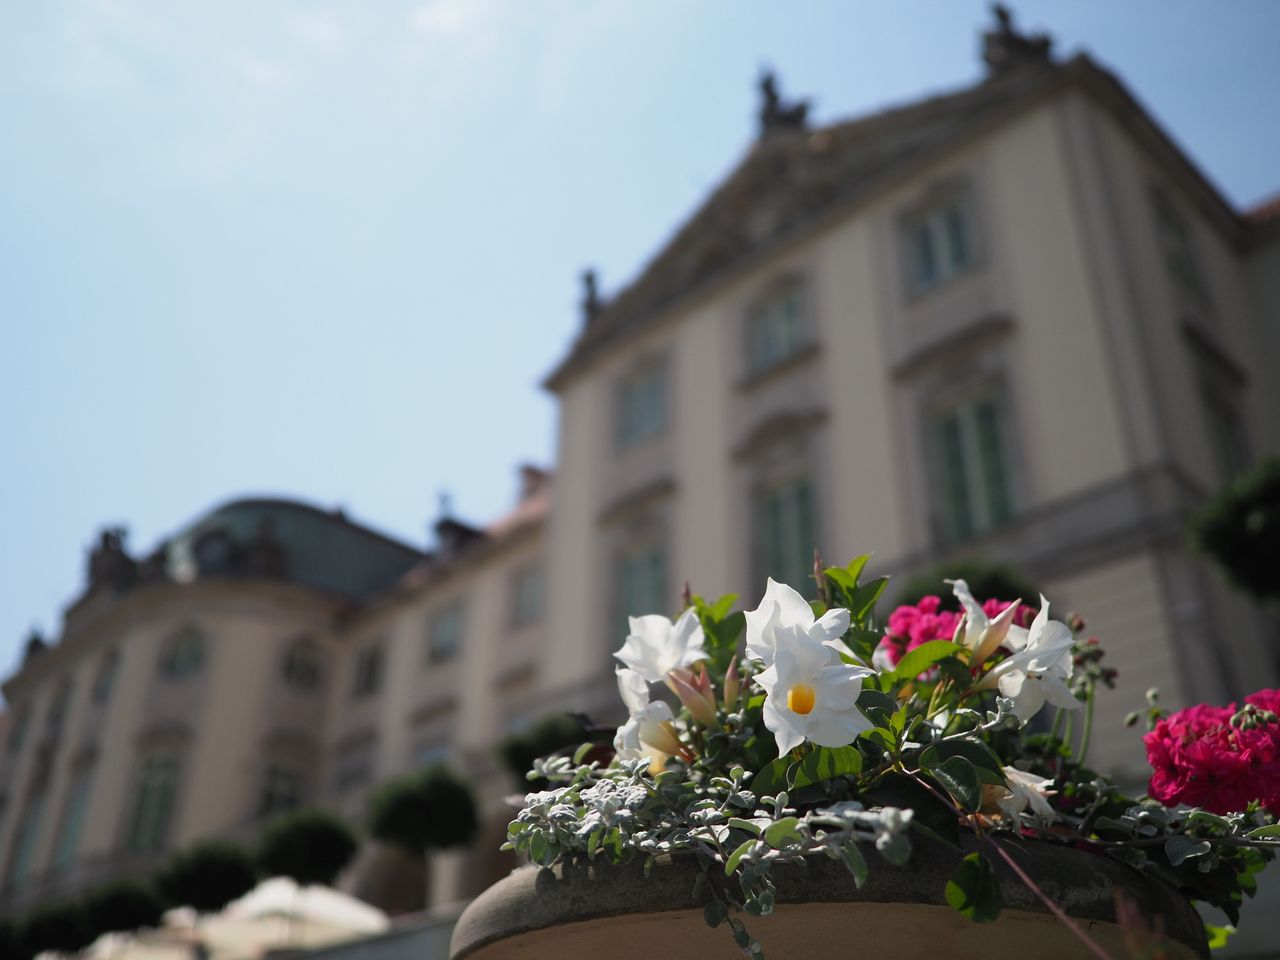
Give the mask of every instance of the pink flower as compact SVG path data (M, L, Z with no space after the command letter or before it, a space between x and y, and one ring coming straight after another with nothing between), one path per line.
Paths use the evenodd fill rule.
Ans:
M1273 811L1280 811L1280 722L1257 714L1257 710L1279 713L1271 707L1280 705L1280 690L1262 690L1246 698L1246 703L1257 709L1251 712L1231 706L1196 705L1161 719L1143 739L1153 773L1147 789L1151 797L1165 804L1190 804L1218 814L1242 811L1255 799Z

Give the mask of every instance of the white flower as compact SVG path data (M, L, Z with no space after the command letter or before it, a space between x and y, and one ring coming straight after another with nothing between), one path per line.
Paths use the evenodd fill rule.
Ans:
M840 638L849 629L850 619L848 610L841 608L832 609L816 620L812 609L799 593L790 587L769 578L765 595L756 611L745 611L747 655L751 658L771 667L778 650L789 647L795 638L805 638L825 646L833 663L839 663L840 654L851 655L850 651Z
M1026 641L1026 630L1011 629L1013 619L1020 603L1019 599L1014 601L994 619L989 619L975 599L963 579L945 581L952 584L954 594L963 606L965 613L957 628L955 641L965 646L969 652L969 664L974 667L983 663L1003 644L1014 650L1022 649Z
M1047 797L1057 792L1047 789L1052 780L1039 777L1006 765L1003 769L1008 786L1004 796L996 800L1001 811L1007 816L1016 818L1030 807L1031 817L1046 826L1058 819L1058 815L1049 803Z
M618 667L616 674L621 697L629 712L629 718L616 732L614 747L619 760L635 760L647 756L654 761L655 769L661 766L669 756L680 751L680 743L671 724L673 716L670 706L662 701L649 702L649 685L642 675L633 670Z
M1073 671L1072 652L1073 637L1070 630L1063 622L1048 620L1049 603L1042 595L1040 610L1027 633L1026 641L1022 649L996 665L978 685L978 689L987 689L997 684L1000 694L1014 702L1013 712L1024 725L1047 703L1066 709L1077 709L1082 706L1066 685Z
M631 633L615 657L650 683L665 681L669 672L675 668L690 667L707 656L704 647L704 634L693 608L688 608L674 623L664 616L655 614L629 618Z
M795 629L789 633L778 631L779 645L771 650L772 664L755 678L767 694L763 709L764 724L775 736L780 757L807 740L822 746L837 747L849 744L872 725L856 707L863 680L872 670L840 662L830 646Z

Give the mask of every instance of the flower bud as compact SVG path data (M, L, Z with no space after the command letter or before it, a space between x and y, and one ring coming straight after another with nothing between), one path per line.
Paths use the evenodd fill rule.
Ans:
M671 671L668 675L668 682L684 706L694 718L705 726L718 729L719 723L714 698L710 691L708 678L706 689L699 689L700 681L687 670L679 669Z
M735 656L731 661L725 677L723 695L723 703L726 711L732 711L736 708L741 687L741 679L737 667L737 657Z

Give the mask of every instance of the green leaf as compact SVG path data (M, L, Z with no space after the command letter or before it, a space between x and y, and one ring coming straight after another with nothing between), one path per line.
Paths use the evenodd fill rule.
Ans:
M704 907L704 919L709 927L714 928L727 919L729 915L729 911L727 905L718 899L711 899Z
M745 841L738 847L734 851L727 860L725 866L725 872L726 876L731 876L741 860L754 845L757 841L753 839Z
M1220 949L1226 946L1230 937L1236 933L1236 928L1231 925L1217 926L1205 922L1205 930L1207 935L1209 948L1212 950Z
M595 745L590 742L585 742L577 748L573 756L573 762L575 766L582 764L583 760Z
M896 680L912 680L939 661L963 649L960 645L945 640L935 640L927 642L905 654L890 675Z
M602 836L604 832L604 827L602 826L593 831L588 839L587 852L589 859L594 859Z
M654 855L650 854L646 858L643 864L643 875L646 879L651 875L656 859Z
M1212 848L1208 841L1196 841L1184 835L1176 835L1169 838L1164 845L1165 852L1172 866L1180 866L1186 859L1202 856L1210 852Z
M859 774L863 766L861 753L853 745L837 748L819 747L804 756L792 772L791 789L796 789L838 777Z
M869 806L889 806L915 810L911 825L913 830L927 828L930 834L935 834L951 845L958 846L960 837L959 821L953 808L924 786L913 778L901 774L891 773L882 778L876 787L865 794Z
M797 817L792 816L777 820L764 830L763 840L772 848L779 849L803 839L803 835L796 829L799 822Z
M776 795L778 791L787 788L787 771L793 760L789 755L774 760L768 764L750 780L750 788L759 797L770 795Z
M977 811L981 805L981 790L982 782L976 767L968 760L960 756L952 756L928 768L928 772L949 793L958 806L967 811Z
M881 577L866 584L858 586L850 598L848 606L850 611L852 621L856 623L862 623L872 610L888 583L888 577Z
M864 858L856 843L851 842L841 846L839 850L841 858L853 878L856 888L861 888L868 876L868 867Z
M886 693L870 688L865 688L860 692L857 702L857 707L865 714L867 710L873 708L881 710L891 716L897 709L897 701Z
M751 821L736 817L732 817L727 821L727 825L732 828L738 828L750 833L757 837L761 834L761 828L756 824Z
M946 885L945 896L949 905L963 915L979 923L990 922L997 918L1002 907L1002 900L997 878L989 862L981 854L973 853L965 857Z
M980 741L965 739L958 739L935 743L926 748L920 755L919 763L921 768L927 770L952 757L962 757L971 763L977 770L982 782L995 785L1008 786L1001 761L987 745Z
M1247 833L1246 837L1250 839L1280 839L1280 823L1259 827Z

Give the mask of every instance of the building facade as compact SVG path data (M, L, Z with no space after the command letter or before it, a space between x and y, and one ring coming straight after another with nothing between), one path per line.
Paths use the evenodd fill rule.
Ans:
M833 562L874 550L877 572L907 573L973 555L1014 563L1038 581L1059 612L1081 611L1121 675L1094 722L1100 764L1140 779L1141 744L1119 721L1154 684L1168 705L1230 700L1278 680L1278 627L1186 548L1186 518L1227 480L1259 458L1280 452L1280 394L1269 370L1280 349L1280 216L1235 212L1113 75L1084 56L1054 62L1045 39L1021 36L1005 21L985 39L989 74L975 87L817 130L766 81L759 137L737 167L633 281L606 300L589 281L579 337L546 383L560 402L555 477L527 467L514 513L484 529L442 519L432 553L388 540L339 516L288 502L241 501L215 511L142 562L110 531L91 557L88 589L69 609L57 644L36 643L4 690L10 706L0 777L0 910L16 911L111 875L149 869L162 854L204 835L245 836L270 814L300 802L322 803L359 821L377 782L430 761L447 760L478 785L484 828L473 853L437 857L428 895L436 903L473 895L509 866L497 852L515 783L494 757L493 743L548 713L575 709L607 722L618 714L611 654L624 640L626 614L674 611L685 578L704 596L733 592L753 607L770 575L803 587L815 547ZM396 909L422 902L422 870L391 851L367 845L348 882L360 894Z

